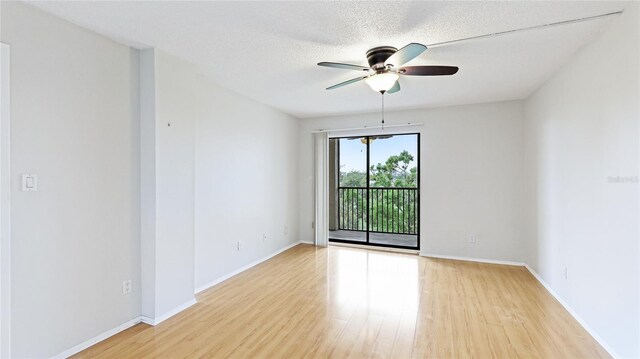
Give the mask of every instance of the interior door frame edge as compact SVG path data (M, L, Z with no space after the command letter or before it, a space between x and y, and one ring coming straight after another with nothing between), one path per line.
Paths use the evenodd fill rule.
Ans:
M10 201L11 187L10 158L10 45L0 42L0 357L11 357L11 238Z

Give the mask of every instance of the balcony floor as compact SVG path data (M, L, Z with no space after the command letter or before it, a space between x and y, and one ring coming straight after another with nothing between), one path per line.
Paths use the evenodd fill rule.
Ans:
M391 245L417 248L417 235L396 234L382 233L370 233L370 243L385 245ZM343 230L329 230L329 239L346 240L365 243L366 241L366 232Z

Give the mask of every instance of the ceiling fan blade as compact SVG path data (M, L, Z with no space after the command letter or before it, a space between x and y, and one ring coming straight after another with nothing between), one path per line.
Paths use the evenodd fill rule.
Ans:
M458 67L452 66L406 66L408 67L403 67L398 70L398 74L404 75L415 76L435 76L452 75L458 72Z
M319 66L343 69L361 71L368 71L371 69L370 68L357 65L329 62L321 62L317 64Z
M394 85L388 90L387 89L386 94L392 94L397 92L400 91L401 87L400 89L399 81L396 81Z
M426 46L418 43L410 43L396 52L392 55L385 61L385 65L392 65L396 67L396 68L401 66L418 56L428 48Z
M326 89L326 90L330 90L345 86L359 81L363 80L368 76L363 76L365 77L360 77L345 81L329 87L327 88Z

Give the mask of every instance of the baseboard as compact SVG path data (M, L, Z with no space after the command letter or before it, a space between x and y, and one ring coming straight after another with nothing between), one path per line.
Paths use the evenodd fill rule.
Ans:
M210 282L195 289L195 295L214 286L230 278L251 268L281 253L299 244L313 244L305 242L299 241L291 244L279 250L246 265L236 270L218 278Z
M302 240L297 243L301 244L304 244L315 245L315 243L310 241L302 241Z
M154 326L155 326L177 314L197 303L196 299L194 298L172 309L161 315L156 318L150 318L145 316L141 316L140 319L141 322Z
M112 336L129 328L141 322L141 318L137 317L105 332L94 337L59 354L54 356L53 358L67 358L80 352L98 343L107 339Z
M145 323L153 326L157 325L184 310L197 303L195 298L167 312L158 318L154 319L144 316L140 316L98 335L55 356L52 358L67 358L78 353L123 331L139 323Z
M546 283L537 272L527 265L525 264L526 269L533 275L536 279L567 311L591 336L593 338L614 358L621 358L621 356L619 355L593 330L590 327L557 293L553 290L551 286Z
M433 258L444 259L467 261L483 263L492 264L506 265L515 266L525 266L525 263L519 262L498 260L488 259L481 259L477 258L456 256L442 255L430 253L426 253L420 252L420 256Z

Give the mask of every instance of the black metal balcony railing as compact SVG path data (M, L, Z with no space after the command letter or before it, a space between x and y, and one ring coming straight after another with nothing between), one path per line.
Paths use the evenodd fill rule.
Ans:
M419 197L417 188L402 188L380 187L365 188L357 187L338 187L338 204L339 230L366 231L368 222L370 232L401 234L417 234L418 226L418 205ZM369 208L367 211L367 195L369 199Z

